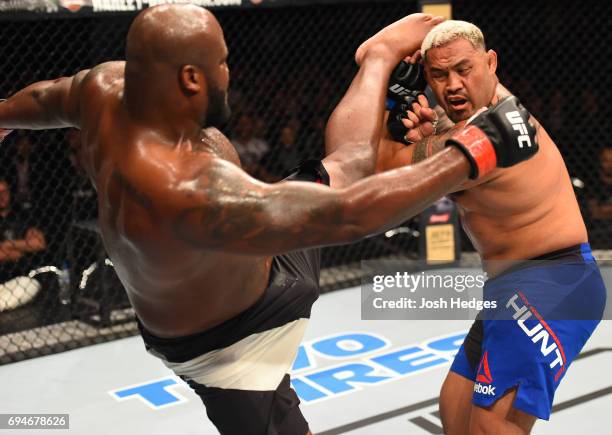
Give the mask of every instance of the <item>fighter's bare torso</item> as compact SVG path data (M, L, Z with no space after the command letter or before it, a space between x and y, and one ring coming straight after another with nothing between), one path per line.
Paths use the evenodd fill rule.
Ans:
M408 169L366 178L372 174L376 148L381 133L385 86L376 80L389 75L405 53L414 52L423 36L443 20L426 14L411 14L378 33L358 52L361 66L346 94L332 114L326 130L326 157L323 161L333 188L305 182L266 184L254 179L242 170L235 149L219 131L201 127L220 124L228 115L229 68L227 64L228 52L219 22L204 9L187 6L148 8L131 25L126 44L126 62L110 62L68 77L35 83L18 92L0 106L0 135L5 129L77 127L83 136L78 160L98 191L100 226L105 246L140 320L151 333L162 337L182 336L207 330L245 311L261 297L271 276L272 255L332 244L346 244L405 221L465 179L470 164L458 149L449 149L423 166L422 173ZM515 162L531 157L529 153L516 153ZM159 32L172 27L176 32Z
M538 129L537 139L541 150L532 159L508 169L496 169L482 182L467 182L451 196L458 206L462 225L480 255L489 274L494 275L508 267L511 261L528 259L587 241L587 233L565 164L556 145L542 126L532 118ZM385 170L413 163L413 154L417 153L414 145L407 147L401 144L385 142L383 146L394 147L395 153L383 155L383 162L379 162L379 169ZM497 90L497 99L511 95L501 84ZM438 151L445 145L442 140L426 149Z
M531 118L538 129L537 138L541 151L532 159L514 167L506 169L498 169L487 182L469 188L453 197L458 205L463 227L479 252L489 273L494 275L508 266L504 260L522 260L535 257L587 241L587 232L564 161L556 145L538 121ZM497 90L497 98L502 98L512 94L500 84Z
M505 266L502 261L498 264L497 260L514 260L527 259L587 241L587 233L564 162L555 144L544 129L540 128L538 132L540 151L533 159L515 167L499 171L495 178L452 196L459 208L463 226L484 261L491 261L486 264L490 273L494 274Z
M89 73L82 85L82 146L80 160L98 192L99 220L106 249L134 307L144 325L153 333L162 336L180 336L207 329L243 311L260 297L267 284L271 258L238 255L206 250L193 245L177 234L171 220L158 218L167 199L163 189L170 184L176 185L191 179L206 160L223 159L239 165L239 159L231 143L216 129L204 129L201 143L186 142L174 144L163 143L151 131L136 124L129 117L122 102L124 62L113 62L98 66Z

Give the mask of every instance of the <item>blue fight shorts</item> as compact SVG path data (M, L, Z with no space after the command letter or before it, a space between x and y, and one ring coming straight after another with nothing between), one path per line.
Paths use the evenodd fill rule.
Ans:
M496 301L497 308L480 313L470 330L451 367L452 371L474 382L473 404L483 407L490 407L508 391L516 388L515 408L542 419L549 420L555 391L570 366L596 328L603 316L606 302L606 290L598 267L588 244L582 244L524 262L485 283L483 294L485 301Z

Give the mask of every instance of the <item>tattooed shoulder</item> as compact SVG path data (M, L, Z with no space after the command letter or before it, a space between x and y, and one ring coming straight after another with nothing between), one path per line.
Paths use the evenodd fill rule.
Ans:
M496 95L498 99L500 99L514 95L511 92L501 84L498 84L498 85L496 89Z
M463 127L463 123L462 124L454 125L445 132L441 134L430 136L414 144L414 149L412 157L412 163L414 164L424 160L441 151L445 148L446 142L450 137Z

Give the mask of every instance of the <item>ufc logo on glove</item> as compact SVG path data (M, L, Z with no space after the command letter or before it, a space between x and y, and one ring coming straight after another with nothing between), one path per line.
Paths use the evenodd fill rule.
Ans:
M518 110L506 113L507 120L512 124L514 130L516 130L521 134L518 137L518 144L521 149L525 144L529 147L532 146L530 138L528 134L526 126Z

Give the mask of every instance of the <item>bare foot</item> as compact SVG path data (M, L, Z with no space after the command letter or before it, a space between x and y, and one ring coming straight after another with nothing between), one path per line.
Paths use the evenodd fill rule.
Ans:
M414 53L419 49L424 38L431 29L445 20L443 17L428 14L416 13L407 16L389 25L367 40L356 50L355 61L360 65L367 51L374 46L382 47L392 56L397 58L397 62Z

